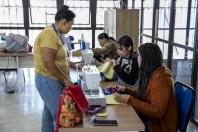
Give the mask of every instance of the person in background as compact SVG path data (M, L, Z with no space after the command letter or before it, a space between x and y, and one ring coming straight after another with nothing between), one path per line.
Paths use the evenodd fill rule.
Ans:
M111 61L113 65L115 71L118 79L118 83L125 84L125 83L130 85L134 85L138 79L139 71L139 69L137 59L137 53L134 52L133 47L133 40L130 36L126 35L122 35L118 40L116 44L117 50L117 52L119 56L117 59L112 59Z
M111 58L112 59L117 57L118 56L116 51L116 47L115 44L110 41L108 34L104 33L102 33L98 35L99 46L100 44L101 48L94 48L92 49L94 53L94 58L97 58L95 59L101 62L105 62L103 61L107 58Z
M163 65L163 58L162 53L158 45L151 43L146 43L141 45L138 49L138 64L140 68L139 87L137 90L127 88L122 86L118 86L118 90L123 94L116 94L116 100L122 103L129 104L138 112L146 127L146 131L153 132L177 132L177 116L176 97L174 93L174 83L171 71Z
M113 37L109 37L109 39L112 43L116 43L116 41Z
M57 119L58 105L59 99L64 87L69 87L67 86L73 85L73 83L70 78L69 63L67 59L67 55L68 55L66 50L64 47L64 42L63 35L68 33L70 30L74 22L75 15L72 11L68 9L70 7L63 5L57 12L55 16L55 23L52 23L54 24L48 26L40 32L35 41L34 48L35 75L35 83L39 93L41 97L44 102L44 106L42 116L42 132L54 132L56 124Z

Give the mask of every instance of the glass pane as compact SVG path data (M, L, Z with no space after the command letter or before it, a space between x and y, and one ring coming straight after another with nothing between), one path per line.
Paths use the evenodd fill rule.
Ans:
M104 23L104 11L108 9L113 9L117 7L119 7L119 0L98 0L97 2L97 6L96 19L96 23L97 27L103 27Z
M144 36L142 38L142 44L147 43L153 42L152 41L152 39Z
M145 0L144 3L144 23L143 28L148 28L152 29L152 25L153 11L153 0ZM151 35L150 33L149 35Z
M161 0L160 2L159 17L159 28L169 28L170 14L170 8L171 0Z
M23 30L11 29L13 30L4 29L0 29L0 33L6 33L4 34L9 35L9 33L17 34L24 35L25 35L25 31Z
M128 0L128 9L132 9L132 0Z
M196 12L196 5L197 7L196 1L198 0L192 0L191 13L191 21L190 26L191 28L195 28Z
M142 0L135 0L135 8L141 8L141 4Z
M175 33L174 42L179 43L183 45L185 45L186 35L186 30L175 30Z
M176 3L176 13L175 24L175 28L186 28L187 14L188 4L188 0L177 0Z
M174 50L173 54L174 54L172 62L172 68L173 76L175 81L180 81L185 83L189 85L191 85L191 81L192 67L192 58L187 59L183 59L183 58L185 54L184 49L180 48L177 47L177 51L175 50ZM190 55L193 55L192 51L188 51ZM172 49L176 49L176 47L172 47L174 48ZM183 56L181 57L178 56ZM176 58L175 56L176 54Z
M163 55L163 59L165 60L165 65L167 63L168 53L168 44L158 41L158 46L159 46L161 50Z
M152 36L152 30L143 30L143 33L148 35Z
M33 46L34 46L34 43L36 38L41 31L42 30L29 30L29 44Z
M45 26L54 22L54 16L57 10L56 4L56 0L47 0L43 1L39 0L30 0L30 26L33 27L41 27Z
M190 30L189 37L189 45L190 47L194 47L194 36L195 30Z
M69 7L76 15L74 23L75 28L76 27L90 27L91 23L90 22L91 17L90 16L90 0L64 0L64 4L69 6Z
M16 27L21 26L19 27L23 26L23 15L22 0L2 0L4 1L0 1L0 17L1 15L0 24L2 26Z
M165 39L163 40L168 40L169 34L169 30L158 30L158 38Z

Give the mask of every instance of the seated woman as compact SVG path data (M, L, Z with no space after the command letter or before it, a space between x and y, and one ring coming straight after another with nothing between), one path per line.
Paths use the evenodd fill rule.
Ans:
M133 50L133 40L130 36L126 35L122 35L118 40L116 44L117 50L117 52L119 56L116 60L114 59L111 60L118 79L118 83L125 83L130 85L134 85L138 79L139 69L137 59L137 55Z
M102 48L94 48L92 49L94 53L94 58L99 61L102 62L107 58L116 58L118 56L116 51L116 47L115 44L110 41L108 34L104 33L102 33L98 35L98 40L101 47Z
M118 90L123 94L116 94L116 99L120 102L128 104L132 106L138 113L145 124L146 128L146 131L153 132L177 132L177 116L176 97L174 93L174 83L171 71L164 66L163 65L163 58L162 53L158 45L150 43L140 45L138 49L138 64L140 68L139 87L137 90L126 88L122 86L118 86Z

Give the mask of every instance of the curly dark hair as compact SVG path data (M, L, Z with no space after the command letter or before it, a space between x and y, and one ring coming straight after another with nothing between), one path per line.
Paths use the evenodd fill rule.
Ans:
M57 22L63 19L66 19L67 23L69 21L71 21L75 18L75 14L70 10L69 11L69 7L65 5L62 5L55 15L55 21Z
M109 37L107 33L101 33L98 35L98 39L104 39L104 38L108 40L109 40Z

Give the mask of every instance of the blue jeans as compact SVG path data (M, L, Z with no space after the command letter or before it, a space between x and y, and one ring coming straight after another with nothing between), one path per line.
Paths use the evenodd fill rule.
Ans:
M44 106L42 116L42 132L54 132L56 127L57 116L58 110L58 104L60 96L61 95L63 91L63 87L59 81L52 79L48 77L42 75L38 73L36 73L35 76L35 80L36 88L37 88L39 93L41 97L44 102Z

